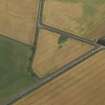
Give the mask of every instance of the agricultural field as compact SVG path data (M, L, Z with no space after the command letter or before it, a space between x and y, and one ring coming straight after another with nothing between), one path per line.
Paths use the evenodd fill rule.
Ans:
M90 50L95 46L90 45L86 43L80 42L82 41L75 40L71 38L66 37L64 36L66 35L62 36L56 33L50 32L45 30L41 30L39 36L35 55L33 63L33 69L35 73L41 77L45 76L57 70L62 67L66 64L73 61L74 60Z
M14 105L76 105L105 105L105 91L105 65L105 50L104 46L100 45L95 40L105 35L105 0L44 0L26 0L21 1L17 0L10 0L12 1L4 0L0 0L0 105L5 105L11 103ZM74 67L69 70L64 70L69 66ZM73 34L81 36L82 37L74 36L73 38ZM82 58L84 54L88 54L83 58ZM61 70L58 73L57 70ZM72 33L70 35L67 33ZM96 50L100 50L99 52ZM62 73L62 75L59 74Z
M30 60L29 60L32 54L31 46L28 46L21 43L16 42L13 40L12 40L0 35L0 105L5 105L3 104L7 103L14 97L20 93L26 90L34 84L35 84L35 81L32 75L31 70L29 66Z
M36 91L35 91L24 97L12 105L66 105L64 104L69 105L105 105L105 59L102 58L105 58L105 50L100 52L99 52L93 56L81 63L77 66L68 71L62 75L51 81Z
M95 40L98 38L102 37L105 33L105 0L45 0L44 10L43 15L43 22L48 25L54 27L55 27L64 31L68 32L85 37L90 39Z
M37 6L38 0L21 0L23 1L13 0L9 1L5 0L0 0L0 34L2 34L11 38L19 41L22 42L29 44L33 45L32 44L33 40L36 29L35 27L37 11L36 9L38 5Z

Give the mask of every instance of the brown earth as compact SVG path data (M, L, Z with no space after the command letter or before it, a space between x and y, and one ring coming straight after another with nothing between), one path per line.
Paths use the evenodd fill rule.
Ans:
M104 50L91 57L77 66L75 67L71 70L67 72L55 79L45 85L39 89L33 92L22 99L21 99L12 105L105 105L105 58L105 50Z
M64 46L63 44L61 48L60 46L61 46L58 42L59 38L59 35L58 34L47 31L41 30L39 37L37 48L37 49L34 60L33 64L33 68L34 72L38 74L40 77L41 75L41 77L46 75L52 72L53 72L59 68L72 61L80 56L90 50L93 46L87 44L82 42L71 39L68 39L64 44Z
M23 1L15 0L8 1L6 0L0 0L0 34L2 34L9 37L14 39L28 44L32 44L32 41L34 36L33 36L35 32L35 26L36 14L35 14L36 12L37 0L21 0Z

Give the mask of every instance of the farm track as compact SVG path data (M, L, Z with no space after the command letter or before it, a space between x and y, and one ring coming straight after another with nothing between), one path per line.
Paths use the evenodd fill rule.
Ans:
M39 3L39 5L37 13L38 14L37 16L36 31L35 35L34 44L36 46L33 46L33 53L31 57L31 61L30 65L32 65L33 59L35 55L35 53L37 49L37 43L39 35L40 30L42 29L47 30L52 32L57 33L60 35L63 35L68 37L69 38L70 38L81 41L81 42L89 44L95 47L92 49L91 50L80 57L74 60L74 61L67 64L62 67L58 70L55 71L57 72L54 72L47 76L42 78L38 78L37 81L37 85L34 86L29 88L19 95L15 97L8 103L5 105L11 105L23 97L24 97L30 93L32 93L34 91L47 83L52 80L71 69L72 68L77 65L84 61L98 52L104 49L105 49L104 46L102 46L98 44L97 44L93 41L80 37L64 31L60 30L50 26L44 24L43 21L43 9L45 0L40 0Z
M105 60L103 59L101 59L105 57L105 50L101 51L96 54L83 62L82 62L78 65L69 70L65 73L56 78L45 85L41 87L41 88L36 91L33 92L22 99L21 99L17 102L12 105L54 105L74 105L74 103L80 105L102 105L98 103L102 103L105 102L104 97L105 94L103 94L105 89L105 80L104 82L105 75L104 64ZM99 61L100 59L100 63ZM93 66L90 66L91 65Z

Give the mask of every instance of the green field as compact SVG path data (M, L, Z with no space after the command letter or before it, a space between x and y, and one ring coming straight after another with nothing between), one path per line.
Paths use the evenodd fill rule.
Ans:
M30 59L29 61L29 59L32 53L31 47L23 44L21 43L16 42L13 40L11 40L7 38L0 36L0 105L4 105L3 104L8 102L13 96L17 95L17 93L18 93L25 90L27 88L35 83L35 81L32 77L31 72L31 70L28 70L29 66Z

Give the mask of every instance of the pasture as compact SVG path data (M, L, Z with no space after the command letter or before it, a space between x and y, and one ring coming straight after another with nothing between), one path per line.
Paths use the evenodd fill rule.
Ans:
M30 60L29 60L32 53L31 47L14 41L14 40L9 39L0 35L0 105L4 105L3 104L8 102L9 101L15 96L19 93L20 93L35 83L35 82L31 74L31 70L29 70L29 66Z

